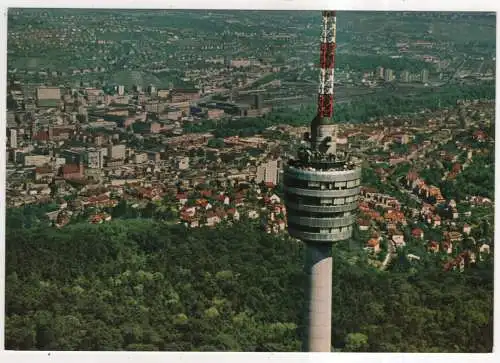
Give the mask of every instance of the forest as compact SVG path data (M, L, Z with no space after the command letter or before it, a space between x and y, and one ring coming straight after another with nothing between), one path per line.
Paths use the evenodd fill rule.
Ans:
M285 237L266 234L254 222L245 221L232 225L223 224L213 228L189 229L152 219L119 219L100 225L81 223L71 224L59 230L34 222L28 227L22 223L6 225L6 306L5 347L14 350L135 350L168 351L300 351L304 330L303 320L306 305L303 243ZM350 244L334 246L333 319L332 347L338 351L401 352L490 352L492 348L493 320L493 270L491 261L461 273L453 271L444 273L439 265L416 266L400 257L389 271L382 272L368 265L359 241L354 239Z

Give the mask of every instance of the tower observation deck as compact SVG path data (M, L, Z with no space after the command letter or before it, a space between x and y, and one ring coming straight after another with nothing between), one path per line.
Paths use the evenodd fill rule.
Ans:
M336 15L334 11L323 11L323 16L320 55L321 64L317 114L311 123L311 132L304 135L305 144L299 148L296 158L289 159L284 169L284 189L287 212L288 230L290 235L303 241L307 246L307 259L306 268L309 275L309 299L308 332L305 343L307 351L322 352L331 352L332 255L331 250L333 244L348 240L352 234L352 227L355 221L355 213L358 207L358 196L360 191L361 169L347 153L336 152L336 126L333 121L334 92L333 94L336 27Z

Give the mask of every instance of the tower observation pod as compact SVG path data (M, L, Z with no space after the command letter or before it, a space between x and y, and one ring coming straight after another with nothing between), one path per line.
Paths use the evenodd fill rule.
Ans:
M323 11L320 53L320 72L317 113L311 124L311 132L304 135L304 144L298 150L297 157L289 160L284 169L284 189L287 212L288 230L290 235L303 241L307 247L307 257L306 268L309 275L309 302L307 338L305 342L306 350L314 352L331 352L332 258L332 245L350 239L358 205L358 196L360 191L361 169L356 161L347 154L336 150L336 126L333 122L334 96L334 74L336 39L336 11Z

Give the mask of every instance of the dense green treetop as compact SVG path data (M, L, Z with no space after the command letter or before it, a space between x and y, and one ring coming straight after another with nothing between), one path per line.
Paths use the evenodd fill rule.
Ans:
M191 229L143 219L127 219L100 225L76 224L57 230L42 226L27 229L8 225L6 239L6 349L73 350L180 350L265 351L297 351L301 349L306 302L305 295L306 276L303 270L304 250L302 243L265 233L249 221L210 229ZM442 272L441 268L421 268L405 263L389 272L379 272L366 264L359 249L334 248L333 346L344 351L398 351L487 352L492 348L492 267L469 269L464 273Z

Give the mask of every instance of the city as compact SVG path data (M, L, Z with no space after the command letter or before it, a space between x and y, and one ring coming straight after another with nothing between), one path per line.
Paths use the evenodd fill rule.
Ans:
M305 336L302 310L307 302L303 295L305 249L299 239L308 232L296 230L300 200L292 199L294 165L287 161L300 150L316 111L321 17L318 12L220 11L73 10L9 9L8 39L6 273L6 348L20 350L175 350L300 351ZM337 12L334 109L331 115L336 122L335 155L351 155L359 161L360 192L355 210L347 241L333 245L332 349L336 351L485 352L492 351L493 277L495 90L495 13L435 13ZM406 319L397 320L400 308L409 313ZM73 335L68 333L81 324L87 327ZM455 310L441 313L450 303ZM384 303L386 293L395 304ZM127 313L138 317L127 322Z

